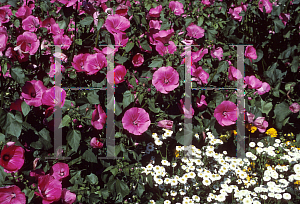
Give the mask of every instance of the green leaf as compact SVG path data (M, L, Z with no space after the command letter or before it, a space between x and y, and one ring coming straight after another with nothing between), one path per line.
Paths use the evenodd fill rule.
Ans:
M21 105L22 112L25 117L30 111L30 107L24 100Z
M5 143L5 135L2 133L0 133L0 144L1 142Z
M100 29L104 23L104 19L102 18L100 19L98 19L97 30L101 30Z
M115 105L115 112L116 116L120 115L122 112L123 111L119 103L116 102Z
M19 67L14 67L16 68L11 68L10 71L10 73L13 79L18 83L22 85L25 84L25 75L23 69Z
M4 169L1 165L0 168L0 185L2 186L4 185L2 185L6 178L7 174L7 173L4 172Z
M116 181L116 190L117 194L120 194L122 198L123 198L129 194L130 190L126 183L125 182L118 179Z
M230 64L226 61L221 61L219 64L218 68L217 73L223 72L227 72L229 65Z
M123 95L123 109L125 109L130 103L131 105L132 101L133 103L135 98L133 94L131 94L131 91L127 90Z
M263 51L260 49L258 49L257 51L256 49L257 59L251 61L254 63L258 62L262 59L263 55Z
M128 57L118 55L114 58L118 61L115 61L119 64L122 64L128 60Z
M144 191L145 191L145 187L139 183L138 183L136 191L136 195L137 193L138 197L142 198L140 197L142 196Z
M263 114L264 112L267 116L268 114L271 110L273 106L272 107L272 102L270 102L266 103L265 101L261 100L262 112Z
M192 24L193 18L189 17L186 17L185 20L185 25L187 28L190 24L191 22Z
M96 155L92 152L92 149L87 149L89 150L86 150L82 156L83 159L88 162L97 163L97 159Z
M22 115L21 113L17 111L15 116L12 112L7 113L6 120L6 122L3 128L6 132L6 134L10 134L14 136L19 137L21 133L22 128L22 124L23 120L22 119Z
M153 181L152 176L153 175L149 174L147 176L147 181L150 187L153 188Z
M4 63L3 67L2 68L2 74L5 75L7 71L7 63Z
M95 104L100 104L99 97L94 89L93 91L89 92L87 96L87 98L89 102L89 103L94 105Z
M291 64L291 71L294 73L296 73L298 69L299 65L299 56L295 56L294 55L293 60Z
M285 89L286 91L290 91L292 86L295 86L296 84L296 82L288 82L287 84L286 82Z
M68 143L72 149L72 150L76 152L77 151L79 146L80 146L81 134L82 133L78 130L70 130L67 134L66 140L67 138ZM88 150L84 153L85 154ZM93 153L92 154L95 156Z
M71 119L69 115L65 115L62 120L62 121L59 126L59 128L66 127L68 127L70 122L71 122Z
M164 20L161 25L160 30L168 30L170 27L170 22L169 24L168 20Z
M289 105L285 102L283 102L279 104L276 104L274 111L276 117L275 122L276 120L276 125L279 130L281 130L283 123L283 122L287 117L289 115L292 113L289 109Z
M134 47L134 43L133 42L129 42L126 44L125 51L126 52L130 52L133 47Z
M76 39L75 42L77 45L82 45L82 39Z
M148 98L147 100L148 102L148 106L151 111L155 113L159 113L160 109L161 108L156 108L155 105L155 100L153 97L152 99Z
M151 65L150 63L149 67L155 67L160 68L161 67L163 63L163 59L161 58L157 58L153 60L152 59Z
M205 17L201 16L199 17L197 22L199 27L202 26L204 19L204 18Z
M87 26L91 24L94 20L92 16L88 16L86 17L80 21L79 22L80 25L83 26Z
M143 49L146 50L151 51L151 48L148 43L147 40L143 40L140 44Z
M177 132L175 137L176 141L183 145L189 146L188 145L192 144L192 140L194 135L192 128L192 124L186 124L186 128L185 128L181 131L179 131Z
M285 27L283 23L282 24L282 20L278 19L276 19L275 21L274 19L275 33L277 33L282 29Z
M98 183L98 178L95 174L91 173L92 174L87 175L87 178L88 182L92 184L93 185L97 185Z

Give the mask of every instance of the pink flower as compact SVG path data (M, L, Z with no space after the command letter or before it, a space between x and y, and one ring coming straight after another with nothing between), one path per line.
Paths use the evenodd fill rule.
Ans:
M92 75L96 73L101 69L107 66L107 61L105 56L101 53L97 53L89 55L88 56L84 65L84 69L87 73L88 75Z
M75 5L78 0L57 0L57 2L59 2L65 5L67 6L65 7L70 7L74 5L74 3Z
M231 14L231 17L235 20L241 21L242 20L242 16L239 15L242 10L242 7L240 6L233 9L229 8L229 12L227 13Z
M2 151L1 152L0 164L4 169L4 171L8 173L17 172L23 166L24 162L24 154L25 152L23 148L19 146L13 145L16 143L12 142L8 142L4 147Z
M41 81L31 80L33 81L29 81L25 82L25 84L22 88L22 92L21 94L25 101L28 105L38 107L42 105L42 98L44 93L47 89L43 84L43 82Z
M270 85L268 83L264 82L263 82L261 87L258 89L257 88L257 93L260 95L262 95L270 91Z
M268 123L269 122L265 121L265 117L259 117L254 121L254 125L258 128L259 132L263 133L265 132L267 127L268 127Z
M63 188L61 197L63 201L64 204L71 204L75 202L76 200L76 194L75 194L71 192L65 188Z
M245 52L245 57L249 59L250 59L251 63L253 58L255 61L257 58L256 49L252 46L247 46Z
M108 71L107 76L108 83L113 85L114 83L117 84L122 83L124 80L125 82L124 78L127 72L127 71L124 65L118 65L113 69L115 70Z
M37 38L36 34L35 33L31 33L26 31L26 32L22 33L24 34L18 36L17 39L17 47L14 48L15 51L19 50L20 51L23 53L29 53L30 55L34 55L37 51L40 44L40 42Z
M193 23L192 23L186 28L187 32L187 36L188 36L198 39L204 37L204 34L205 30L198 26Z
M66 95L66 94L65 90L57 86L53 86L53 87L45 91L42 98L42 102L45 106L46 105L53 107L60 105L60 107L63 107L65 101ZM58 88L58 93L62 94L61 95L61 100L62 101L58 102L58 97L55 92L57 92L56 88L57 90Z
M300 108L300 105L298 103L294 103L290 105L289 108L293 113L295 113L299 112Z
M15 102L11 103L10 108L10 112L12 110L16 110L22 112L21 103L22 105L23 100L21 99L17 99Z
M158 122L158 127L160 127L171 130L173 126L173 121L169 120L162 120Z
M0 53L1 51L0 55L2 56L3 55L2 53L6 48L8 37L7 31L6 27L2 26L0 26Z
M285 14L286 13L281 13L279 16L279 17L282 21L285 26L286 26L287 23L290 19L290 14L289 13Z
M107 118L106 114L102 108L100 104L96 105L98 106L95 105L95 108L97 108L93 111L92 116L91 123L94 128L98 130L104 129L102 128L104 127L106 120L106 116Z
M41 176L38 179L38 188L39 192L35 192L36 195L42 197L43 201L42 200L42 204L49 204L53 202L57 201L61 198L62 190L62 183L58 180L56 179L52 176L48 174L49 175Z
M141 135L146 131L147 131L150 124L151 123L149 115L145 110L141 108L133 107L126 111L122 119L122 123L124 128L125 129L130 133L136 135Z
M15 186L11 186L1 187L0 190L0 196L1 204L26 204L26 200L25 193L23 193L19 187L14 185Z
M160 17L160 14L162 10L162 5L160 5L154 8L151 8L149 11L149 16L152 17Z
M10 17L12 14L12 12L9 7L10 7L10 5L6 5L1 7L0 8L0 26L4 23L5 23L9 22L10 18Z
M258 4L259 4L259 9L262 13L263 11L263 7L265 7L266 13L271 13L272 9L272 3L269 2L269 0L260 0Z
M193 118L194 112L194 110L191 103L190 106L190 110L187 110L187 109L184 104L183 99L181 99L180 102L180 110L183 115L184 113L184 117L187 118L191 118L189 119Z
M36 32L38 27L39 27L39 20L38 18L31 15L29 16L22 21L22 28L27 31L32 32Z
M253 123L253 121L255 117L255 115L251 113L246 112L246 121L248 121L248 123Z
M211 56L214 58L218 58L219 61L221 61L223 56L223 49L220 47L219 47L215 49L215 46L213 46L213 49L211 51Z
M52 166L51 171L52 173L51 174L55 179L60 180L61 180L69 175L69 168L68 164L59 162Z
M113 34L115 41L116 48L121 47L125 47L129 39L126 35L127 34L118 33L114 33L116 34Z
M142 65L144 61L144 58L142 54L141 53L137 53L133 58L132 61L132 65L133 63L134 67L138 67Z
M212 4L214 4L214 0L202 0L202 2L201 3L208 6Z
M166 67L162 67L155 71L153 75L152 83L158 91L164 94L168 94L171 90L172 91L179 86L179 76L178 72L172 67L170 66Z
M55 75L55 70L56 72L55 67L55 63L51 63L50 67L50 71L48 73L49 77L53 78ZM62 64L61 67L61 72L65 72L65 68Z
M208 83L209 74L205 71L203 70L201 66L196 69L193 68L192 71L192 76L196 76L192 78L192 81L196 81L199 85L206 84Z
M201 110L204 110L207 106L207 102L205 100L206 97L203 95L201 95L201 98L197 97L196 103L198 108Z
M170 54L174 54L174 53L176 50L176 46L174 42L173 41L169 41L169 45L167 46L163 46L165 45L161 42L159 40L156 44L156 50L160 55L164 56L164 55L169 53Z
M262 82L253 75L249 76L251 77L247 76L245 78L245 82L248 86L250 89L258 89L262 86Z
M94 148L100 148L100 150L103 146L103 143L99 141L96 137L93 137L90 142L90 145Z
M26 18L27 17L32 14L32 10L25 4L23 6L19 8L15 14L15 15L17 18L21 18L22 20Z
M237 105L230 101L223 101L222 103L217 106L214 112L214 116L217 120L220 125L223 126L229 126L235 124L238 117L238 115L239 111Z
M49 33L50 33L54 35L63 35L64 34L64 30L59 27L58 23L55 23L51 25Z
M89 57L89 54L85 54L81 53L82 54L75 55L73 59L72 66L75 68L76 72L82 72L86 71L84 69L84 64L87 58L88 55Z
M192 59L194 63L195 61L195 63L199 61L203 58L204 55L208 53L208 49L207 48L203 49L205 48L201 48L201 49L195 52L192 52Z
M153 34L153 38L154 40L162 42L163 44L167 44L168 43L170 38L173 36L174 32L174 31L175 30L171 29L166 31L164 30L162 30L155 34Z
M173 11L175 15L179 16L184 13L183 4L177 1L171 1L169 4L169 9L170 7L171 11Z
M105 22L105 26L108 31L112 34L116 33L120 33L125 34L125 33L121 31L124 31L130 27L130 21L126 18L117 14L113 14L115 15L111 15L107 16L107 18Z
M66 35L58 34L59 35L54 35L53 37L54 45L61 45L61 49L66 50L68 50L70 47L72 43L71 39Z
M41 27L43 27L47 28L48 32L52 31L51 30L51 26L52 26L57 23L55 22L54 18L50 17L48 17L48 18L41 22Z
M128 6L121 4L116 8L116 14L120 15L121 16L126 16L128 11Z
M149 25L149 30L154 29L159 31L161 26L160 22L161 23L159 20L150 20Z
M236 81L243 78L241 72L239 70L232 66L230 66L228 70L228 76L229 80L234 81Z

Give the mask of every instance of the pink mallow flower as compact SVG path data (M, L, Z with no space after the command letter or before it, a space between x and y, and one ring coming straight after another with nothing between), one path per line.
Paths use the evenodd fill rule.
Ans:
M114 36L115 44L116 48L121 47L125 47L129 39L126 35L127 34L119 33L114 33L113 36Z
M170 66L166 67L162 67L155 71L153 75L152 83L158 91L164 94L168 94L171 90L172 91L179 86L179 76L178 72L172 67Z
M54 35L53 37L54 45L60 45L61 47L61 49L66 50L68 50L70 47L72 43L72 41L67 35L57 34L59 35Z
M8 38L7 29L6 27L2 26L0 26L0 56L4 55L2 53L6 48Z
M205 48L201 48L201 49L195 52L192 52L192 61L195 63L199 61L203 58L204 55L208 53L208 49L207 48L203 49Z
M42 98L44 93L47 89L43 84L43 82L41 81L31 80L33 81L29 81L25 82L25 84L22 88L22 92L21 94L25 101L28 105L38 107L42 105Z
M154 8L151 8L149 11L149 16L152 17L160 17L160 14L162 10L162 5L160 5Z
M262 95L270 91L270 86L267 82L263 82L261 87L257 89L257 93L260 95Z
M100 148L101 149L102 148L104 144L95 137L93 137L90 142L90 145L94 148Z
M66 94L65 90L57 86L53 86L53 87L45 91L42 98L42 103L45 105L49 105L47 106L54 107L60 105L60 107L63 107L65 101L66 95ZM59 93L60 95L61 100L59 103L58 101Z
M290 19L290 14L289 13L285 14L286 13L281 13L279 16L279 17L282 21L285 26L286 26L287 23Z
M132 61L132 65L133 63L134 67L138 67L142 65L144 61L144 58L142 54L141 53L137 53L133 58Z
M20 7L15 14L16 17L22 19L22 20L26 18L27 17L32 14L32 10L25 4L22 4L24 5Z
M50 67L50 71L48 73L49 77L53 78L55 75L55 70L56 72L55 67L55 63L51 63ZM62 64L61 67L61 72L65 72L65 68Z
M196 81L199 85L206 84L208 83L209 74L205 71L203 70L201 66L196 69L195 70L194 66L192 66L192 76L195 76L191 78L192 81Z
M258 128L259 132L263 133L265 132L267 127L268 127L268 123L265 119L265 117L259 117L254 121L254 125Z
M40 23L39 24L39 20L38 18L31 15L29 16L22 21L22 28L27 31L32 32L36 32L38 27L39 27Z
M101 53L94 53L96 54L92 54L88 55L86 61L84 65L84 69L87 73L88 75L92 75L96 73L103 68L107 66L107 61L105 56Z
M187 32L187 36L188 36L198 39L204 37L204 32L206 31L202 28L198 26L193 23L192 23L186 28Z
M15 186L9 186L1 187L0 190L0 196L1 204L26 204L26 200L25 193L23 193L19 187L14 185Z
M12 12L10 8L11 5L7 5L0 7L0 26L4 23L5 23L9 22L10 18L10 17L12 14Z
M113 85L114 83L117 84L121 83L125 81L124 78L127 72L127 71L124 65L118 65L113 69L115 70L108 71L107 76L108 83Z
M247 5L243 5L243 2L242 5L234 8L235 9L229 8L229 12L227 13L231 14L232 19L240 21L242 20L242 16L239 15L241 11L244 11L242 10L246 11L247 7Z
M251 63L253 58L255 61L257 58L256 49L252 46L247 46L245 52L245 57L249 59L250 59Z
M219 61L221 61L223 56L223 49L221 47L215 48L215 45L214 45L212 50L211 51L211 56L214 58L218 58Z
M201 98L197 97L196 103L198 108L201 110L204 110L207 106L207 102L205 100L206 97L203 95L201 95Z
M107 16L107 18L105 22L105 26L108 31L112 34L116 33L120 33L125 34L123 31L130 27L130 21L126 18L117 14L113 14L115 15L111 15Z
M248 121L248 123L253 123L253 121L255 117L255 115L251 113L247 112L246 113L246 121Z
M106 116L107 118L106 114L102 108L100 104L96 105L95 106L96 109L93 111L92 116L91 123L94 128L98 130L104 129L102 128L104 127L106 120Z
M181 99L180 102L180 110L183 115L184 113L184 117L186 118L190 118L189 119L193 118L194 112L194 110L191 103L190 106L190 110L188 110L185 106L183 99Z
M61 198L64 204L73 204L76 200L76 194L72 193L71 191L66 189L67 188L63 188L62 191L62 193Z
M146 131L147 131L149 126L150 126L151 121L150 120L149 114L142 108L133 107L126 111L122 119L122 123L124 128L125 129L130 133L136 135L141 135Z
M19 51L21 53L19 54L25 53L29 53L30 55L34 55L37 51L39 47L40 43L40 42L37 38L36 34L27 31L17 37L17 47L14 48L15 51Z
M20 146L13 145L16 143L14 142L8 142L4 147L2 151L1 152L0 165L5 169L3 170L7 173L17 172L23 166L24 162L24 156L25 150Z
M300 108L300 105L298 103L294 103L290 105L289 108L293 113L295 113L299 112Z
M265 8L266 12L267 13L271 13L272 11L272 2L271 4L269 0L260 0L258 4L259 4L259 9L262 13L263 11L263 7Z
M15 102L11 103L10 108L10 112L12 110L16 110L22 112L22 110L21 105L24 100L20 99L17 99Z
M169 7L171 11L173 11L176 16L179 16L184 13L183 4L177 1L172 1L169 3Z
M43 201L42 200L42 204L49 204L54 202L60 200L62 192L62 182L56 179L51 175L48 174L44 176L39 176L38 181L38 188L39 192L35 192L36 195L42 197Z
M234 81L236 81L243 78L241 72L239 70L232 66L231 65L228 69L228 76L229 80Z
M253 75L249 76L246 76L245 78L245 82L248 86L248 88L253 89L257 89L261 88L262 84L262 82Z
M155 41L159 41L163 43L163 44L167 44L168 43L170 38L173 36L174 32L174 30L172 29L168 30L162 30L157 33L153 34L153 38Z
M84 69L84 65L88 55L90 54L86 54L80 53L82 54L75 55L73 59L72 66L75 68L76 72L82 72L86 71Z
M162 42L158 41L156 45L156 50L160 55L164 56L166 54L174 54L174 53L176 50L176 46L174 42L173 41L169 41L169 45L168 46L164 46L164 44Z
M230 101L223 101L222 103L217 106L214 112L214 116L218 122L221 126L229 126L235 124L238 117L238 115L239 111L237 105Z
M69 175L69 168L68 164L59 162L52 166L51 170L51 174L55 179L60 180L61 180Z
M171 130L173 126L173 121L169 120L162 120L158 122L158 127L160 127Z

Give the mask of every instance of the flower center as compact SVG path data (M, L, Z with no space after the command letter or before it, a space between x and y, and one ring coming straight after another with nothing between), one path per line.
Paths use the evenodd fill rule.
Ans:
M169 82L168 78L167 80L166 78L164 81L165 84L168 84Z
M32 92L31 95L31 97L35 98L36 97L36 93L34 92Z
M2 158L4 161L9 161L10 157L8 154L4 154Z
M15 192L14 194L13 192L11 195L11 198L15 198L16 196Z
M224 115L226 117L228 113L224 111L223 113L223 117Z
M64 172L60 172L60 176L64 176Z
M136 125L138 124L137 121L133 121L133 124Z

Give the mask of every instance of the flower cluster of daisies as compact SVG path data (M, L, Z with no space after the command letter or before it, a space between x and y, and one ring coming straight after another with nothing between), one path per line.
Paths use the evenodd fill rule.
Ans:
M219 144L223 144L223 141L214 137L211 132L207 132L207 136L205 140L207 145L199 149L192 145L189 147L191 153L189 156L183 155L188 146L177 146L176 149L181 157L176 158L171 161L166 160L162 160L160 165L153 162L142 168L143 170L142 174L147 175L151 174L154 182L154 188L158 188L161 192L161 196L160 200L150 200L149 203L162 203L166 204L171 203L195 203L252 203L258 204L271 200L273 203L278 202L287 202L292 201L292 196L299 193L298 183L300 185L300 150L294 147L290 147L291 142L284 142L279 139L274 140L274 144L264 141L256 143L252 142L249 143L249 151L246 152L246 158L237 158L226 156L227 152L219 153L215 152ZM167 173L172 171L173 174ZM155 146L152 143L151 147Z

